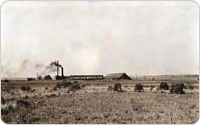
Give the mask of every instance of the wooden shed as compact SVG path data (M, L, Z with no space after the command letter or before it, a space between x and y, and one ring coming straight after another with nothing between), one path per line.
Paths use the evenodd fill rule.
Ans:
M120 80L131 80L131 76L130 78L126 73L114 73L106 75L105 79L106 78L107 79Z

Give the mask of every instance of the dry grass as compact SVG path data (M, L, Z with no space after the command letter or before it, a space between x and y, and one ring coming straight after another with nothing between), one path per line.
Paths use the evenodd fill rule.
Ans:
M7 123L76 123L133 123L137 124L142 123L152 123L150 124L161 123L163 124L168 123L180 123L185 124L194 123L198 120L199 110L199 96L197 88L187 89L186 94L180 95L175 94L171 94L167 91L163 93L156 91L156 85L152 84L155 90L150 91L150 87L144 87L144 92L139 93L134 91L134 84L122 84L122 88L123 92L118 92L108 91L108 86L114 82L106 84L106 83L95 85L101 81L96 81L93 86L91 81L83 82L86 86L76 91L69 91L68 88L61 88L53 92L53 88L56 84L57 80L56 82L52 82L48 85L46 82L42 85L37 83L30 83L31 89L36 90L32 92L21 91L19 87L14 86L14 89L9 89L9 91L5 91L8 89L4 86L2 93L6 104L2 104L2 120Z

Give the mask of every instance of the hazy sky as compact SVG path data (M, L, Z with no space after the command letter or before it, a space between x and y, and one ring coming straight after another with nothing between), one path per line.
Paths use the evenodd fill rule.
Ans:
M49 2L51 1L43 2L39 1L33 2L27 2L23 1L17 2L10 1L5 3L1 9L1 76L10 77L36 76L37 73L42 73L45 67L52 61L58 59L64 67L65 71L65 75L74 74L104 74L116 72L124 72L135 75L136 74L142 75L151 74L188 74L199 73L199 9L196 3L188 1L173 1L169 2L159 1L150 2L144 1L127 1L123 2L117 1L97 1L89 2L85 1L65 2Z

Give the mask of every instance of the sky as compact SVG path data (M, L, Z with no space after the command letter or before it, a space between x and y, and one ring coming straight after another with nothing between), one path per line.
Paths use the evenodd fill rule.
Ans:
M9 1L4 3L1 9L1 77L35 77L37 73L43 75L49 73L55 76L56 72L46 72L46 67L53 61L58 60L63 65L65 75L78 74L103 74L125 72L131 75L150 75L155 74L159 75L172 74L199 74L199 10L198 6L195 2L189 1L123 1L56 1Z

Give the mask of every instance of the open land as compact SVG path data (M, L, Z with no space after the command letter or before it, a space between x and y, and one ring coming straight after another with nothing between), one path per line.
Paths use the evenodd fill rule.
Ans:
M183 123L185 124L197 122L199 117L199 86L197 78L183 78L175 77L164 81L170 86L177 83L184 83L185 87L184 90L185 94L171 94L169 90L159 90L159 85L163 80L159 79L153 80L148 79L144 80L94 80L88 81L84 80L75 82L80 83L81 88L73 90L68 86L62 87L58 87L58 84L64 82L61 80L45 80L2 82L1 86L2 90L1 118L6 123L94 123L92 124L99 123L151 123L151 124L158 123L168 123L173 124ZM112 91L108 90L108 86L112 86L117 83L121 83L122 87L122 92ZM135 93L134 88L136 84L140 84L144 87L144 91ZM31 87L27 90L22 89L23 85Z

